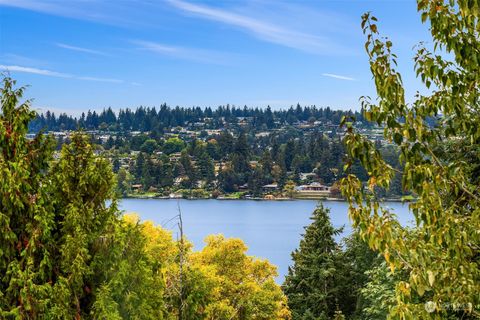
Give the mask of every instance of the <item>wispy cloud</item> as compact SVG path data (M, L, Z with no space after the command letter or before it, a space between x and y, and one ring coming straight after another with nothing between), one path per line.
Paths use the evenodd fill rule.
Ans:
M75 77L76 79L90 81L100 82L117 83L124 83L125 81L117 79L109 78L102 78L85 76L81 76L79 77Z
M253 18L249 16L228 11L200 5L178 0L167 0L171 5L185 12L207 19L220 22L240 28L252 34L262 40L313 53L324 53L331 50L335 45L326 37L319 36L284 28L277 24L269 23L262 20Z
M120 26L129 25L133 23L132 19L128 19L128 12L132 12L135 8L130 1L123 1L115 2L113 7L109 1L97 1L75 0L64 1L52 0L0 0L0 6L7 6L54 15L76 19L92 21L105 24Z
M22 55L11 53L3 53L5 54L0 54L0 60L2 64L17 65L34 65L42 68L46 68L49 64L47 62L42 60L24 56Z
M350 26L348 19L330 12L295 2L273 1L238 1L228 2L235 4L235 8L221 8L200 4L192 0L140 1L111 1L71 0L67 1L49 0L0 0L0 5L15 7L39 12L123 27L138 27L161 28L165 23L159 23L158 17L162 14L162 21L174 18L164 14L174 9L182 13L228 25L248 33L260 40L315 54L352 54L352 50L345 47L341 42L345 42L345 30L351 30L346 25ZM73 48L98 51L67 45ZM338 34L342 34L340 42ZM76 50L86 52L85 50Z
M334 74L328 73L322 73L323 76L337 79L341 80L352 81L356 81L356 79L351 77Z
M229 63L229 56L225 53L211 50L207 50L201 49L167 45L161 43L148 41L136 40L132 40L131 42L136 45L137 45L138 49L149 51L154 53L172 57L175 58L194 61L206 63L219 64L225 65Z
M27 67L12 65L6 66L8 65L0 65L0 69L11 72L17 72L34 74L47 76L56 77L68 78L72 78L73 76L68 74L52 71L43 69Z
M109 55L103 52L91 49L75 46L65 44L61 43L56 43L56 47L57 45L58 47L70 50L75 51L96 55L107 56Z
M109 78L104 78L85 76L80 76L64 73L43 69L28 67L12 65L0 65L0 70L10 72L17 72L33 74L54 77L75 79L79 80L88 81L102 82L113 83L125 83L124 80ZM133 83L129 84L137 85Z

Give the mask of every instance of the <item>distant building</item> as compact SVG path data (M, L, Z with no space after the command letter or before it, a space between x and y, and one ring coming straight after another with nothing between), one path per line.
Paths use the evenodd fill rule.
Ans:
M260 132L255 134L255 135L257 138L262 137L268 137L271 133L272 132L265 131L264 132Z
M313 172L309 172L311 173L301 173L299 174L301 182L302 181L306 180L310 178L315 178L316 176L317 175Z
M239 190L248 190L248 184L246 183L238 187Z
M295 192L296 190L295 197L298 198L311 199L315 199L327 197L331 195L330 189L332 189L328 186L322 185L321 183L316 182L306 185L302 185L295 187Z
M302 185L295 187L295 190L299 192L324 192L329 193L330 191L330 187L323 185L322 184L317 182L313 182L313 183L306 185Z
M265 185L262 187L263 191L267 192L270 191L274 191L278 189L278 184L274 183L273 184L269 184Z
M131 187L134 192L138 192L141 191L141 190L143 186L142 184L133 184Z
M220 129L209 129L207 130L206 130L208 135L218 135L222 133L222 130Z

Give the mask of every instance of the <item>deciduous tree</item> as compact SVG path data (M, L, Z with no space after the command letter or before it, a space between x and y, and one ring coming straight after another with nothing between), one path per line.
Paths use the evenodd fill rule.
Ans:
M480 193L478 181L480 130L480 44L479 29L480 9L478 1L453 1L417 0L422 21L429 21L434 50L419 45L415 59L415 67L417 74L429 91L425 96L418 92L413 103L407 103L401 76L396 69L396 57L392 52L392 42L379 36L376 19L369 14L364 15L362 25L367 38L366 47L378 97L375 102L367 98L362 99L365 118L385 127L383 136L401 149L400 161L404 166L402 177L403 188L414 195L414 201L409 205L416 223L413 233L401 226L393 213L381 205L376 194L376 187L389 188L396 171L383 158L372 142L354 130L351 124L347 122L346 147L351 160L346 169L358 158L368 173L369 178L366 188L355 175L350 174L342 182L343 193L350 204L349 213L354 225L360 229L361 235L372 248L381 252L392 271L402 271L408 274L407 280L398 282L396 288L396 304L391 310L391 316L405 319L436 318L444 317L456 307L459 316L479 316L480 293L480 237ZM432 307L426 312L423 301L416 297L425 297ZM435 122L428 121L433 117Z

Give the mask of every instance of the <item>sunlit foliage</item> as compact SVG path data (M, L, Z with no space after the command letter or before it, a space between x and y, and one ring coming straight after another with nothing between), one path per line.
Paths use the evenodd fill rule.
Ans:
M402 227L393 214L383 207L376 196L376 187L388 188L395 173L393 168L385 162L373 143L355 131L350 123L346 121L347 133L344 140L351 160L346 166L347 171L355 159L360 161L369 174L368 183L364 186L355 175L348 175L342 182L342 190L350 205L349 213L355 227L359 227L362 236L372 248L381 252L392 271L408 273L407 280L396 283L395 304L390 311L390 317L406 319L440 318L452 315L478 317L480 301L480 253L480 205L479 174L480 154L478 146L480 142L480 7L478 1L455 1L417 0L418 8L423 22L429 22L433 43L433 52L423 45L419 46L414 60L416 72L430 93L426 96L418 93L412 103L407 103L401 77L396 70L396 57L392 52L392 42L379 36L376 17L364 14L362 25L367 41L365 47L369 57L378 97L375 101L367 97L362 99L365 117L385 127L384 137L401 149L400 161L405 166L402 175L403 188L414 195L405 200L415 200L409 204L416 223L415 230L411 232Z
M215 236L209 237L203 251L193 253L191 244L184 240L174 241L171 233L148 222L141 223L135 215L121 215L117 207L115 196L116 181L108 160L96 156L88 138L82 133L73 134L71 143L64 145L60 153L56 154L53 139L38 133L31 141L26 136L29 121L36 115L30 109L30 101L20 102L25 88L15 88L15 80L5 77L1 88L0 139L0 319L231 319L290 319L285 297L275 281L276 269L266 261L255 259L246 255L246 248L242 241Z

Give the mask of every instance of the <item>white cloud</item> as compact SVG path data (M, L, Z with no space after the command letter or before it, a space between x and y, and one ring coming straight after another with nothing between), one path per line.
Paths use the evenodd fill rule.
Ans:
M124 83L124 81L123 80L108 78L102 78L85 76L81 76L79 77L75 77L76 79L90 81L100 82L117 83Z
M165 54L169 54L175 55L182 51L186 51L185 50L179 47L170 46L154 42L137 40L134 40L133 43L138 45L143 49L159 53Z
M90 49L74 46L69 45L61 43L56 43L56 44L58 47L74 51L97 55L107 56L109 55L105 53L100 51Z
M137 45L139 49L146 50L155 53L181 59L214 64L227 64L229 60L227 54L217 51L200 49L184 47L167 45L155 42L138 40L132 40L131 42L136 45Z
M45 61L28 57L23 56L18 54L10 53L3 53L5 54L0 54L0 59L4 64L15 65L35 65L44 68L49 65Z
M114 25L121 26L132 23L131 19L124 20L128 16L128 12L131 12L134 6L130 5L130 1L123 1L113 2L114 6L110 5L110 1L71 0L66 1L52 0L0 0L0 5L24 9L54 15L76 19L85 20ZM124 8L123 3L128 4Z
M172 8L183 13L234 27L250 34L260 40L315 54L352 54L352 50L347 48L341 44L347 36L345 32L352 29L348 18L331 11L330 12L296 2L274 1L233 1L235 8L218 8L200 4L194 1L175 0L153 1L109 1L75 0L64 1L52 0L0 0L0 5L9 6L77 19L85 20L122 27L140 26L150 28L162 27L172 17L166 16ZM75 48L98 51L84 48Z
M334 74L328 73L322 73L323 76L337 79L351 81L356 81L356 79L351 77Z
M74 76L67 74L53 71L42 69L27 67L12 65L9 66L5 65L0 65L0 69L11 72L18 72L34 74L56 77L68 78L72 78Z
M185 12L193 14L206 19L217 21L234 26L238 27L251 33L258 38L269 42L313 53L323 53L330 50L335 46L328 38L283 28L277 24L269 23L262 20L224 10L199 5L178 0L167 0L168 3Z
M52 71L50 70L36 68L19 66L13 65L0 65L0 70L11 72L17 72L34 74L53 77L67 78L80 80L87 81L91 81L113 83L125 83L125 81L118 79L108 78L104 78L85 76L78 76L70 74Z

